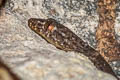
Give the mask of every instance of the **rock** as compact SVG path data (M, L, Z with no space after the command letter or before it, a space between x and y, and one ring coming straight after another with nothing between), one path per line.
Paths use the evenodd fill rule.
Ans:
M81 53L69 52L65 52L61 50L58 49L52 45L48 43L42 38L29 29L27 20L30 18L53 18L65 25L74 32L80 37L84 39L83 40L87 41L90 45L95 46L95 38L94 40L95 34L95 28L97 27L98 21L98 16L96 12L96 0L66 0L14 0L9 0L6 5L5 9L5 16L2 16L2 18L0 18L0 37L1 35L0 42L0 57L11 67L12 71L16 73L23 80L49 80L47 79L54 80L60 80L58 79L65 80L116 80L113 76L103 72L97 70L90 60L88 60L86 56L79 54Z

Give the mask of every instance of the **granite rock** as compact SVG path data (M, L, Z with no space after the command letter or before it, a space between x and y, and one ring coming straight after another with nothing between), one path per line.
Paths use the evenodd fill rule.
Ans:
M98 0L9 0L5 6L4 15L1 15L0 20L0 37L1 35L0 42L0 56L6 64L8 64L13 71L15 73L23 80L76 80L116 80L112 75L102 72L95 68L95 67L89 59L85 56L79 53L71 52L65 52L61 50L58 49L52 45L48 43L42 38L29 29L28 24L28 19L31 18L53 18L60 22L60 23L65 25L80 37L84 40L88 42L91 46L95 47L95 28L97 27L98 21L98 16L96 10L96 1ZM119 31L118 31L120 27L118 27L120 18L118 17L117 16L116 27L116 32L119 37ZM118 7L118 13L116 14L120 15L119 12L119 5Z

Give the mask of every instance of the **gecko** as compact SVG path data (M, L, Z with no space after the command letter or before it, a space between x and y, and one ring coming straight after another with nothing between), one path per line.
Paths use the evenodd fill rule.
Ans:
M86 42L84 41L74 33L68 28L61 24L57 21L54 19L50 18L46 19L36 18L30 18L28 21L28 25L30 29L36 33L44 39L49 43L53 45L57 48L65 51L74 51L78 53L80 53L88 57L89 61L90 59L93 64L94 64L96 68L102 71L110 74L116 77L117 78L118 78L115 74L110 66L106 61L100 54L100 53L93 48Z

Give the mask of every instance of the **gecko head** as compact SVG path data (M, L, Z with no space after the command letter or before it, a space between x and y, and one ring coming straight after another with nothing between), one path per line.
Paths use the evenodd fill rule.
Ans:
M33 31L38 32L44 32L48 30L51 30L55 27L51 25L55 20L50 18L48 19L44 19L34 18L30 18L28 21L28 25Z
M31 29L40 28L44 27L44 26L46 22L46 20L44 19L32 18L31 17L28 21L28 25Z

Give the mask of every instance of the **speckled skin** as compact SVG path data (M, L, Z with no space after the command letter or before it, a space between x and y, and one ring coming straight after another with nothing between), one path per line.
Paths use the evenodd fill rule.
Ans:
M91 48L85 41L84 43L82 39L81 41L78 36L77 36L71 31L66 27L65 27L62 25L58 23L56 23L56 21L52 19L42 20L44 19L31 19L29 20L30 24L29 25L31 29L38 33L47 40L47 41L56 46L56 47L65 51L74 51L83 52L87 52L89 47L90 48ZM51 29L47 28L50 27L49 26L53 28Z
M49 18L50 19L40 19L32 18L28 20L28 26L35 32L39 35L43 37L46 41L52 44L58 48L63 50L66 51L73 51L82 53L90 59L98 69L111 74L115 76L116 78L116 76L109 65L104 59L96 50L91 47L85 42L81 39L69 29L63 25L59 23L53 19Z

